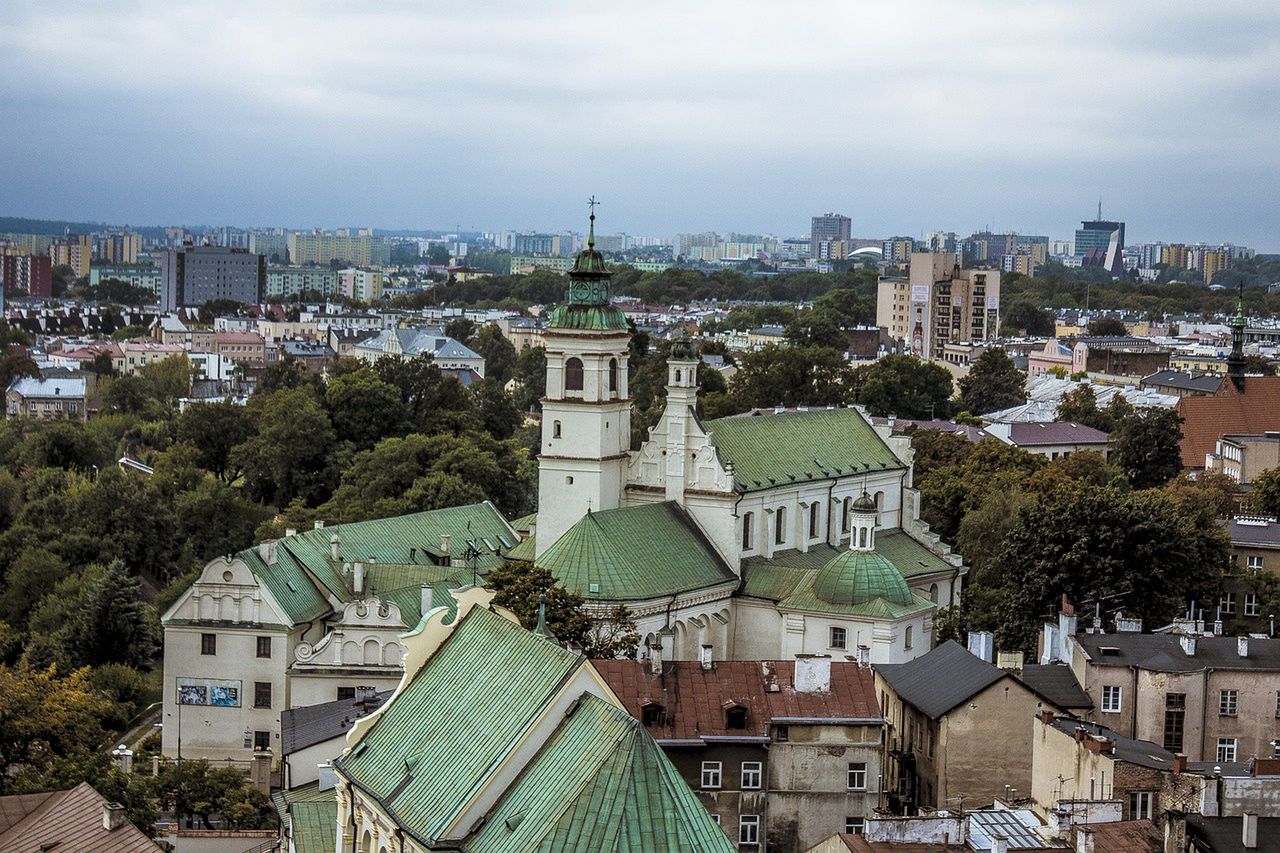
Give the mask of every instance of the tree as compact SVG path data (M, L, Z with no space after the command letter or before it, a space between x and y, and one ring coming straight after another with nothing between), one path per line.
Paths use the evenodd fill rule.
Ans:
M798 315L786 325L784 333L787 340L795 346L808 347L816 346L832 348L843 352L848 346L847 338L833 317L815 309L811 309Z
M1269 360L1257 354L1250 354L1245 356L1244 367L1245 374L1254 375L1270 376L1275 375L1275 365Z
M499 441L513 437L523 422L522 414L516 407L511 396L506 393L496 380L485 378L474 389L477 401L477 413L487 432Z
M517 354L514 345L504 336L495 324L485 324L471 342L469 346L485 359L485 378L496 381L501 387L512 378L517 363Z
M508 561L486 574L484 584L495 591L494 603L513 611L527 629L537 627L540 603L544 604L546 627L561 643L578 647L588 658L634 658L641 638L626 606L617 605L602 619L593 620L585 611L585 598L557 585L554 577L548 570L523 561Z
M41 375L39 369L26 347L16 344L8 348L0 362L0 386L7 390L15 379L22 377L37 377Z
M1123 321L1111 316L1101 316L1091 321L1087 327L1088 335L1093 336L1103 336L1107 337L1118 336L1124 336L1128 334L1128 330Z
M111 333L110 340L114 342L121 342L143 337L147 336L147 328L137 325L129 325L117 329Z
M272 809L265 796L251 787L245 774L235 767L212 767L204 758L162 765L154 784L154 790L161 807L173 811L190 826L197 818L205 829L214 829L211 818L215 814L221 815L231 827L239 829L270 826Z
M255 394L269 394L282 390L304 387L319 388L320 380L308 372L305 366L297 359L291 356L286 356L278 361L266 366L253 389Z
M25 629L32 608L48 590L69 574L68 565L58 556L43 548L25 549L6 570L4 588L0 595L0 620L19 630Z
M233 481L239 472L230 466L231 450L253 434L246 408L225 399L218 403L196 403L189 406L178 416L174 431L177 441L190 443L197 451L197 464L224 481Z
M476 323L464 316L460 316L444 324L443 331L445 335L465 345L469 345L476 328Z
M950 398L953 388L952 377L944 367L907 355L886 355L867 367L862 368L858 402L866 406L873 415L883 416L892 415L908 419L947 418L951 410Z
M1174 410L1156 406L1130 416L1121 421L1111 434L1116 464L1124 470L1134 488L1141 489L1162 486L1169 482L1182 468L1180 444L1182 419Z
M139 372L144 388L149 397L167 406L174 406L179 399L190 395L192 382L197 371L185 354L176 354L167 358L144 365Z
M842 354L834 349L823 347L782 347L770 345L757 352L743 354L740 370L734 377L731 387L740 411L752 408L778 406L815 406L838 405L847 401L849 394L847 385L848 371Z
M1002 312L1001 331L1006 334L1022 334L1039 337L1049 337L1055 334L1055 318L1051 311L1041 309L1028 300L1022 299L1010 303Z
M295 388L260 397L255 394L251 404L250 418L256 430L255 435L232 450L230 462L242 470L246 490L258 500L284 507L297 496L315 504L326 499L337 479L331 455L335 449L336 437L330 418L309 388Z
M60 674L57 667L37 668L24 659L13 667L0 665L0 767L7 771L0 774L0 791L7 791L15 782L13 771L37 772L47 769L57 760L75 756L84 756L97 750L104 736L99 720L108 709L108 700L91 685L87 669L75 670L66 675Z
M1026 400L1025 391L1026 374L1017 368L1012 359L1002 348L992 348L985 351L972 365L969 373L959 380L961 407L974 414L984 414L1022 404Z
M518 355L512 372L518 384L515 396L516 405L521 411L540 410L542 397L546 394L546 355L543 346L525 348Z
M84 607L77 615L67 639L68 653L73 660L84 665L123 664L138 669L149 669L159 649L160 641L158 616L143 597L140 581L128 572L121 561L112 561L89 586Z
M233 316L238 315L244 305L238 301L226 299L214 299L206 302L200 306L198 314L200 323L211 326L218 316Z
M351 442L357 449L367 449L386 437L402 434L407 420L405 408L397 388L379 377L371 367L365 366L358 370L342 374L331 379L325 392L325 399L338 440Z

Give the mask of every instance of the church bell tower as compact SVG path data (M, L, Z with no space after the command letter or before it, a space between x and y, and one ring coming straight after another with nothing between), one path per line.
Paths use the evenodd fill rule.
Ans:
M610 276L601 253L595 249L593 198L587 247L578 255L568 277L567 299L551 313L544 337L547 361L546 394L543 400L536 546L538 557L588 512L616 508L621 505L630 443L630 402L627 377L630 331L623 313L610 303Z

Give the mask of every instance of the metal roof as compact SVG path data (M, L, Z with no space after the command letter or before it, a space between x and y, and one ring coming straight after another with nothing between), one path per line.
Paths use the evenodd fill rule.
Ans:
M1070 668L1064 664L1048 664L1044 665L1028 664L1016 673L1017 678L1038 694L1047 699L1062 711L1073 710L1092 709L1093 701L1076 680Z
M64 397L71 398L84 397L86 392L86 380L82 378L55 378L21 377L14 380L8 390L15 392L25 397L38 397L43 398Z
M1089 656L1091 665L1133 667L1160 672L1194 672L1208 669L1280 671L1280 639L1250 638L1247 643L1247 657L1239 656L1237 638L1224 636L1200 636L1196 638L1194 655L1187 655L1182 647L1182 635L1169 633L1149 634L1121 633L1076 635L1075 639Z
M46 795L31 811L0 833L0 849L8 853L42 853L47 850L90 851L97 853L159 853L158 845L127 820L115 830L104 829L103 808L106 801L89 783L82 783L75 788ZM30 804L30 797L24 797L22 802ZM0 802L11 799L5 796Z
M281 715L282 754L287 755L310 746L344 735L359 717L366 716L378 707L391 695L391 691L384 691L373 696L339 700L284 710Z
M1049 841L1037 831L1043 825L1031 809L985 809L968 812L968 844L976 851L990 850L996 837L1001 836L1005 838L1009 849L1043 849L1065 847L1063 843Z
M947 641L926 654L904 664L884 664L877 666L876 670L902 700L910 704L932 719L936 719L1003 678L1010 677L1008 673L977 657L954 641Z

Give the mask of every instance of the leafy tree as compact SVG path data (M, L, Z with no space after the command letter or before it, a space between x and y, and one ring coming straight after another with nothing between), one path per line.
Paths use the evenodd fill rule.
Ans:
M1280 518L1280 468L1273 468L1264 471L1254 479L1254 488L1248 499L1248 505L1251 512Z
M185 354L176 354L167 358L144 365L139 372L143 385L149 397L167 406L174 406L179 399L190 395L192 383L197 371Z
M946 418L951 412L952 376L944 367L907 355L894 354L881 358L869 366L860 368L858 402L866 406L869 412L879 416L896 415L907 419Z
M1039 337L1052 336L1056 330L1054 313L1038 307L1028 300L1023 299L1012 302L1002 312L1001 330L1005 334L1022 334Z
M474 390L477 401L477 413L485 429L496 439L503 440L513 437L523 422L522 414L516 407L513 400L494 379L487 378L478 384Z
M1102 316L1091 321L1087 329L1088 334L1092 336L1124 336L1128 334L1128 330L1123 322L1115 317L1107 316Z
M197 461L200 466L224 481L233 481L238 474L238 470L231 467L230 461L232 449L249 438L253 434L246 408L225 400L217 403L195 403L187 407L178 417L175 427L175 437L177 441L190 443L197 451Z
M145 382L140 375L125 375L113 379L108 386L104 395L104 402L108 411L124 414L142 415L157 418L161 416L161 412L150 395Z
M1275 365L1271 361L1256 354L1250 354L1245 356L1244 368L1245 374L1254 375L1270 376L1275 375Z
M357 449L367 449L383 438L401 434L406 424L406 412L397 388L379 377L372 368L366 367L334 377L329 383L325 393L325 400L339 441L350 441Z
M1002 348L992 348L985 351L972 365L969 373L959 380L961 407L974 414L984 414L1022 404L1026 399L1025 390L1026 374L1018 369L1007 353Z
M963 463L975 445L963 436L936 429L911 429L910 434L913 453L913 474L915 482L919 483L933 471L939 468Z
M327 498L337 478L331 458L336 442L336 436L328 414L318 403L313 392L306 388L292 388L261 397L255 394L250 406L250 418L256 429L255 435L232 450L230 461L243 472L245 488L255 499L283 507L297 496L315 504Z
M445 335L465 345L469 345L476 329L476 324L464 316L460 316L444 324L443 331Z
M302 362L291 356L286 356L278 361L267 365L264 369L254 388L255 394L271 394L277 391L305 387L319 388L320 380L308 372Z
M0 360L0 382L3 388L8 389L15 379L22 377L40 377L40 370L24 346L14 344L6 350L4 356Z
M114 561L98 574L88 588L84 607L77 615L67 639L68 653L78 663L96 666L118 662L138 669L149 669L159 649L160 639L158 616L143 597L140 581L128 572L122 562Z
M829 315L814 309L799 314L786 325L784 334L787 340L795 346L808 347L816 346L832 348L843 352L848 346L847 338L834 318Z
M839 350L821 347L781 347L770 344L759 351L745 354L731 387L740 411L759 407L808 405L813 406L840 405L848 399L847 366Z
M441 266L449 264L451 257L447 246L442 243L434 243L428 246L427 253L427 262L432 265Z
M504 336L495 324L487 324L480 329L469 346L485 359L485 377L496 382L501 386L506 384L514 375L517 359L515 346Z
M1124 419L1111 434L1116 462L1125 472L1134 488L1140 489L1161 486L1169 482L1182 468L1180 445L1182 419L1174 410L1159 407L1147 409Z
M494 603L513 611L527 629L537 627L540 600L545 602L545 619L548 630L562 643L582 649L583 654L591 658L634 658L641 640L631 615L625 606L619 604L604 619L594 620L586 613L584 598L557 585L554 576L547 570L522 561L509 561L490 571L485 577L485 584L495 591Z
M538 346L524 349L518 355L512 372L519 385L515 394L515 402L520 411L540 410L542 397L546 394L546 357L544 347Z
M226 299L214 299L206 302L200 306L198 314L201 323L208 326L212 326L218 316L233 316L238 315L244 305L238 301Z
M213 767L205 758L162 765L159 776L155 779L154 788L158 801L162 807L175 813L190 826L197 819L205 829L213 829L212 816L218 814L237 829L269 827L272 823L271 807L265 796L250 786L243 772L233 767Z
M5 574L4 590L0 594L0 620L19 630L24 630L32 608L51 587L68 575L69 571L67 564L58 556L43 548L29 548L21 553L15 561L10 564Z
M0 791L6 791L14 784L13 771L40 772L59 759L96 752L103 738L100 719L108 709L108 700L91 685L87 668L61 675L56 667L38 668L23 660L13 667L0 665L0 767L8 772L0 773Z
M148 332L147 328L137 325L129 325L117 329L111 333L110 340L114 342L119 342L128 341L146 336Z
M408 417L410 429L416 432L430 433L443 430L474 428L476 424L472 410L473 398L455 377L443 375L429 354L411 359L384 356L375 363L374 368L380 378L398 389Z

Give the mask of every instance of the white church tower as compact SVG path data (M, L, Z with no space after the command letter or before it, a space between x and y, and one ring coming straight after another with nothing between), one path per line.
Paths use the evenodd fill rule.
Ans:
M552 312L544 337L547 362L546 396L543 400L536 549L538 557L589 511L621 507L630 445L630 402L627 378L630 332L624 314L610 304L609 279L602 254L594 248L594 214L592 210L587 248L578 255L569 276L567 300Z

